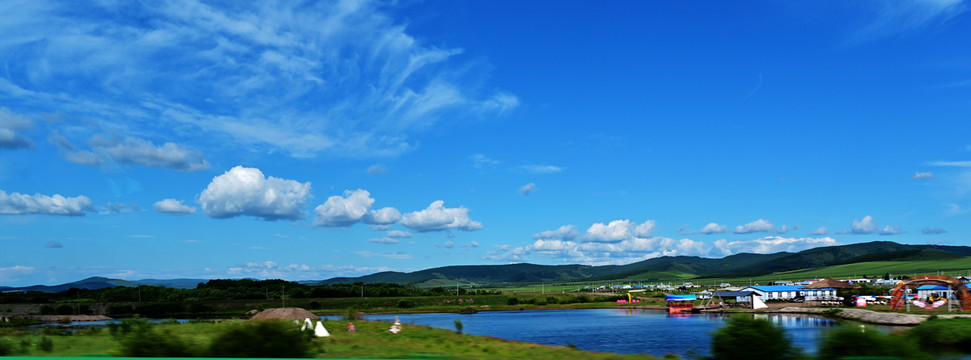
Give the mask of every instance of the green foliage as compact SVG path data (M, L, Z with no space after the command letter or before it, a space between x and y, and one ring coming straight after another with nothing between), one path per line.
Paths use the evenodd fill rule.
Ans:
M54 346L53 341L49 338L45 336L44 337L43 336L38 344L38 349L39 349L44 352L49 353L53 350Z
M309 356L310 344L308 338L296 327L290 321L255 321L235 326L216 336L213 340L209 350L210 356L244 358L296 358Z
M396 306L399 308L406 309L414 308L416 305L415 301L406 300L399 300Z
M1 338L0 339L0 356L6 356L10 355L13 349L12 345L6 340Z
M737 316L731 318L726 325L713 333L711 352L715 359L724 360L776 359L781 360L796 359L801 356L798 348L794 347L782 328L776 326L767 320L757 319L747 316Z
M911 360L934 359L919 349L917 344L904 336L889 334L870 328L851 326L846 326L827 333L819 346L817 357L821 359L837 359L850 356L872 356L876 357L905 358Z
M463 324L461 320L460 319L456 319L454 320L454 324L456 331L456 332L461 333L463 332Z
M971 353L971 319L965 318L943 319L938 318L934 319L930 319L910 329L906 332L907 336L916 339L922 348L937 351L957 351L965 353Z
M519 299L515 297L509 297L507 301L507 305L518 305L519 303Z
M189 357L200 356L201 352L197 347L167 330L158 330L156 326L149 323L145 318L135 318L131 319L124 319L117 326L109 327L110 334L118 340L120 347L120 355L127 357Z
M41 328L41 332L43 335L52 336L59 336L65 334L62 330L55 326L44 326Z
M315 310L319 309L321 308L321 304L317 301L311 301L308 305L310 309Z

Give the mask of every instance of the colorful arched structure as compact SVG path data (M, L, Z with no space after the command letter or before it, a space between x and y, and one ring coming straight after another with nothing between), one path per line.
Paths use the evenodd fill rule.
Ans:
M940 285L947 286L954 290L960 302L962 311L971 311L971 294L963 282L957 279L944 275L919 275L904 281L899 282L892 292L891 306L891 310L903 310L904 302L903 296L907 288L924 285Z

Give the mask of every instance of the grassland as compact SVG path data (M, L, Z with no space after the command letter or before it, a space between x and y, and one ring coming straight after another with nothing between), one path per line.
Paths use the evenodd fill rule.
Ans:
M564 346L550 346L510 341L488 337L466 335L451 331L406 324L401 334L388 333L389 324L380 322L355 321L357 332L344 332L347 321L324 321L332 336L312 340L310 356L320 358L432 358L491 359L551 358L560 359L657 359L646 355L625 355L584 351ZM120 342L105 331L83 331L76 334L48 335L20 330L5 330L0 338L11 350L7 355L20 356L115 356L121 354ZM215 323L196 323L156 325L162 333L176 334L186 343L199 347L207 347L215 335L241 321L228 321ZM42 350L41 342L49 339L49 351Z

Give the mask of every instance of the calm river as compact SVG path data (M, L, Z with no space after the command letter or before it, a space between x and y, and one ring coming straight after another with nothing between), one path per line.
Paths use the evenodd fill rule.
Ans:
M438 313L422 314L386 314L365 316L366 320L391 321L398 315L403 324L415 324L454 330L456 319L461 320L464 333L496 337L505 339L551 345L565 346L571 343L583 350L620 353L644 353L659 357L672 352L686 358L696 355L709 355L710 333L726 323L726 316L719 314L669 315L665 312L659 311L628 309L581 309L577 310L504 311L489 311L471 314ZM795 344L811 354L815 352L816 344L826 330L839 325L835 320L801 315L761 314L753 316L761 316L784 328Z

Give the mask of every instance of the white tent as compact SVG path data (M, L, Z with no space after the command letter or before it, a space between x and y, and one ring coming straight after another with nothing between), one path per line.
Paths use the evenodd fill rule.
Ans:
M752 302L752 309L757 309L768 308L768 306L762 301L758 295L753 293L751 296Z
M322 321L318 321L314 330L315 335L318 337L329 337L330 335L323 325Z

